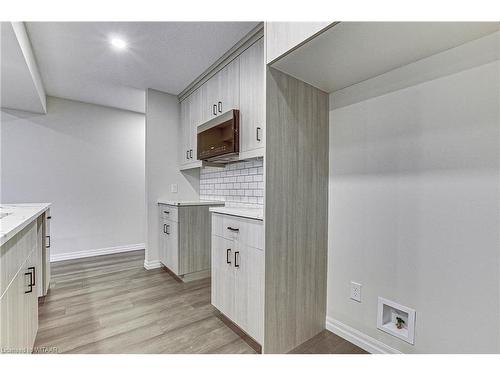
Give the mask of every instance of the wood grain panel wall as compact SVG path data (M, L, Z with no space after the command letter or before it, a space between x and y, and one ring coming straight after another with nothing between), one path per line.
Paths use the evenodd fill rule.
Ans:
M267 122L265 227L266 249L265 282L265 328L264 353L285 353L325 329L326 304L328 177L328 94L272 68L268 68L266 80L266 118Z
M266 22L265 25L266 47L266 63L270 63L287 53L308 40L318 33L322 32L326 28L336 23L332 22Z
M211 214L208 206L187 206L179 208L179 274L191 273L209 269L211 261L210 257L211 253Z

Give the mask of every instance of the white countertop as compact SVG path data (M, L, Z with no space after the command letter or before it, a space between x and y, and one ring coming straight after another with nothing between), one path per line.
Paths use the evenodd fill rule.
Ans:
M25 204L0 204L0 211L1 215L0 222L0 245L2 245L18 233L49 208L51 204L49 203L27 203Z
M173 206L197 206L208 205L206 206L215 205L224 205L225 203L224 201L220 201L200 200L181 200L177 201L167 200L160 200L159 199L158 204L163 204Z
M263 208L259 208L237 207L213 207L209 209L211 212L228 215L241 217L259 220L263 220L264 213Z

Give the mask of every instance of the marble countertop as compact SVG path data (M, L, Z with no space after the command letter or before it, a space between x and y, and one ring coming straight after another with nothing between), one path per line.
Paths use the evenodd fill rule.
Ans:
M163 204L173 206L198 206L205 205L209 206L214 205L214 206L218 205L222 205L222 207L225 203L224 201L220 201L198 200L181 200L177 201L169 200L160 200L159 199L158 204Z
M209 210L212 212L222 214L247 218L259 220L263 220L264 212L263 208L259 208L237 207L211 207Z
M51 204L49 203L27 203L25 204L0 204L0 212L1 216L0 221L0 245L4 244L18 233L49 208Z

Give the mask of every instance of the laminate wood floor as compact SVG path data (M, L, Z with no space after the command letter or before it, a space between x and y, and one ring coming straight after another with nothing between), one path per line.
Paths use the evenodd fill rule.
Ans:
M52 279L50 293L39 302L39 328L35 344L35 352L84 353L256 353L247 343L221 321L210 302L210 279L181 283L163 269L147 270L143 268L144 250L89 258L52 263ZM293 353L359 352L348 345L358 348L330 332L325 331L294 350Z

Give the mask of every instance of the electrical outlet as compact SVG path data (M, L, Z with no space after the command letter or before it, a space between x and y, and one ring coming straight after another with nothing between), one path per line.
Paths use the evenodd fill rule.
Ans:
M358 302L361 302L361 289L362 285L358 283L351 281L351 285L350 298Z
M171 193L177 193L178 191L178 185L176 184L171 184Z

